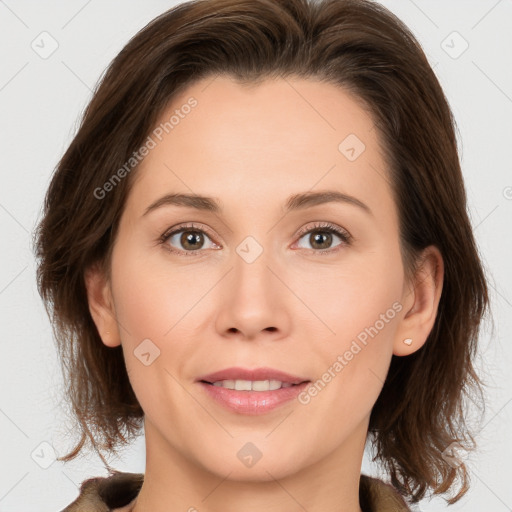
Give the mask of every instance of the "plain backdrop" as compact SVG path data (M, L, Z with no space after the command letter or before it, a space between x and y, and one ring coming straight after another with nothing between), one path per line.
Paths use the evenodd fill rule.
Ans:
M67 452L73 440L62 394L62 377L49 322L36 288L35 261L29 244L53 169L74 135L80 117L102 72L129 39L152 19L179 2L156 0L142 2L85 0L18 1L0 0L0 120L1 168L0 193L1 260L0 273L1 356L0 361L0 512L59 511L76 498L80 483L87 478L107 474L99 458L94 452L64 465L54 458ZM487 406L478 436L479 451L467 458L473 486L463 500L449 508L443 499L424 500L417 509L424 511L504 512L512 510L512 494L510 460L512 456L512 345L510 337L512 326L512 250L510 222L512 218L512 176L510 158L512 140L512 2L508 0L386 0L381 2L399 16L412 30L421 43L447 95L460 132L461 157L466 183L471 219L489 277L495 330L486 321L481 337L478 366L487 386ZM142 435L120 458L108 460L118 470L144 472L144 443ZM363 472L379 475L379 471L365 454Z

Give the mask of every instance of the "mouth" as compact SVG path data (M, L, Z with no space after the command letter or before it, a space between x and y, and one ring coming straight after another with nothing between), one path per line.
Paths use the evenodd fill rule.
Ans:
M279 389L282 387L288 387L310 381L307 378L295 375L273 368L265 367L250 369L238 367L231 367L202 376L197 379L200 382L230 389L253 391L265 391Z
M284 388L293 387L311 381L304 381L297 383L293 383L276 380L259 380L255 381L245 380L237 380L230 379L226 380L220 380L212 382L201 380L199 382L210 385L232 390L243 391L252 391L261 392L272 391Z
M278 407L291 402L304 390L311 380L274 369L270 368L249 369L237 368L230 368L200 377L197 381L209 398L230 411L238 414L257 415L267 413Z

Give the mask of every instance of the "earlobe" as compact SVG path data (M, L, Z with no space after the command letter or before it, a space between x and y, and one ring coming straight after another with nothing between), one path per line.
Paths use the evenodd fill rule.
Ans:
M404 291L402 303L407 304L404 317L400 320L393 348L393 354L397 356L403 356L411 354L423 346L427 340L435 322L443 286L444 268L442 256L438 248L434 246L428 246L423 252L420 258L420 264L411 284L409 282L409 289Z
M84 277L90 313L103 343L107 346L111 347L115 347L121 344L110 284L99 265L95 265L86 270Z

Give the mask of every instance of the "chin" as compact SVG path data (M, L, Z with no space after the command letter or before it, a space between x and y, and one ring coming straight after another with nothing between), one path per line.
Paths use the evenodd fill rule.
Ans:
M313 462L305 459L304 446L300 444L296 446L286 443L286 451L281 443L275 445L269 442L260 442L253 437L254 441L249 441L250 437L245 437L244 440L240 439L233 440L230 444L235 446L209 452L207 456L204 450L196 455L201 458L199 462L206 470L230 481L249 482L267 482L288 477ZM264 435L268 435L267 431Z

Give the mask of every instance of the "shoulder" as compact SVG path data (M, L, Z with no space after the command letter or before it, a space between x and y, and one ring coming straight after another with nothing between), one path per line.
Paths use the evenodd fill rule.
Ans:
M108 512L116 508L121 508L128 504L138 495L144 479L144 474L121 472L116 471L108 477L96 477L85 480L81 485L79 495L76 500L60 512Z
M359 495L361 507L364 512L410 512L410 509L403 498L393 486L377 478L362 474L361 473Z

